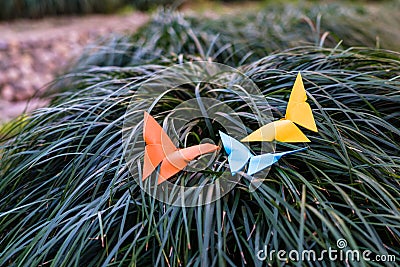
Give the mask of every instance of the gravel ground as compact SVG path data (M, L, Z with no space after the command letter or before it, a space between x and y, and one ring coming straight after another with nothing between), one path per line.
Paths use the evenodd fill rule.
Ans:
M73 17L51 18L36 21L24 20L0 23L0 123L21 114L25 110L29 110L45 105L47 101L32 99L27 107L28 101L44 88L58 74L90 43L102 37L115 33L132 32L147 21L148 15L136 12L125 15L94 15L82 17Z

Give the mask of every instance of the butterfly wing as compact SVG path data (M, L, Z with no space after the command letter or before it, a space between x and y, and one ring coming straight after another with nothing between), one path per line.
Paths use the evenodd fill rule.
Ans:
M261 155L258 155L250 158L250 160L247 173L248 175L252 175L272 165L278 161L282 156L295 153L301 151L305 150L307 148L301 148L303 149L299 149L285 152L277 153L269 153Z
M147 145L145 148L144 163L143 165L142 180L144 180L149 177L158 165L162 162L165 157L164 151L161 145Z
M302 74L298 73L291 94L289 98L288 105L286 111L285 119L289 120L295 123L315 132L318 132L315 122L310 105L306 102L307 98L306 93L302 79L301 75Z
M246 165L248 161L253 155L248 148L237 140L224 133L220 131L219 134L220 132L221 139L225 150L228 155L228 160L232 175L234 175Z
M311 142L294 123L288 120L280 120L278 121L272 122L263 126L246 137L240 141L244 142L265 141L270 142L276 140L280 142Z
M145 180L163 160L166 156L172 153L177 150L177 149L163 129L151 115L146 112L144 114L144 123L143 134L144 140L146 144L145 151L143 169L142 180Z
M270 142L274 140L282 142L311 142L294 123L296 123L310 130L318 132L310 106L306 101L307 99L306 92L302 81L301 74L299 73L294 84L289 100L286 112L285 119L273 122L263 126L240 141L244 142L265 141Z
M206 143L207 144L202 144L178 150L166 156L166 157L162 162L158 178L158 184L162 183L183 169L187 166L189 162L193 160L199 156L216 151L219 147L212 144Z

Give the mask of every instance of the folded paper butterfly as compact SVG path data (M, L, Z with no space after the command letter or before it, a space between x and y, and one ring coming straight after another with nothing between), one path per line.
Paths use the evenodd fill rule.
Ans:
M252 175L272 165L278 161L282 156L305 150L306 148L290 151L278 153L270 153L259 155L255 155L243 144L237 140L226 134L222 132L220 132L221 139L225 150L228 155L228 160L230 168L232 175L234 175L243 168L249 162L247 173L248 175Z
M181 149L177 148L162 128L152 116L146 112L144 114L144 127L143 134L146 145L145 150L143 170L142 180L148 178L161 162L158 178L158 184L162 183L186 167L188 163L198 157L198 156L216 151L219 147L212 144L207 143Z
M265 141L271 141L276 140L282 142L311 142L295 124L295 123L305 128L315 132L318 132L310 106L306 101L307 99L306 92L302 80L301 74L299 72L298 74L292 90L288 103L285 117L278 121L272 122L260 128L241 140L242 142Z

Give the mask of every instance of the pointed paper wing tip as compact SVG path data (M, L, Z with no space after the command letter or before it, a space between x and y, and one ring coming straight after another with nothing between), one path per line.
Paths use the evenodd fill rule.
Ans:
M303 89L304 87L302 76L300 72L300 70L297 74L294 85L293 84L293 88L296 84L300 83L303 84Z
M146 128L149 117L150 116L151 116L148 112L144 111L144 115L143 128L143 136L145 139L146 132Z
M302 126L314 132L318 132L318 130L315 123L315 120L312 113L311 112L312 119L314 122L312 126L310 127L308 127ZM298 81L299 82L303 83L302 77L300 71L299 71L296 78L295 85Z
M159 185L163 183L168 180L168 179L161 177L159 177L157 181L157 185Z
M259 129L253 132L242 139L241 138L240 142L248 142L263 141L262 134L260 128Z
M222 141L226 136L227 138L227 135L223 132L219 130L219 134L221 138Z
M294 150L287 151L274 154L280 158L283 156L292 154L297 153L302 151L307 150L307 147L303 147L305 148L302 148Z
M288 154L291 154L299 152L306 150L307 150L307 147L304 147L302 148L290 151L285 152Z
M259 129L255 131L254 131L245 137L240 140L240 142L250 142L255 141L253 140L255 135L256 135L255 132L259 131Z
M314 132L318 132L318 128L317 128L315 119L312 113L313 125L309 128L308 129Z
M165 177L159 174L158 176L157 185L159 185L165 182L174 175L176 174L171 174L170 176L170 174Z
M172 177L174 174L167 177L164 177L159 174L158 176L157 185L159 185L167 181L168 181L168 179Z
M148 112L144 111L144 121L146 122L148 118L150 115Z
M206 151L204 151L200 149L200 150L202 154L209 153L216 151L219 149L220 149L220 147L216 145L213 144L209 144L207 143L202 145L206 145L208 146L204 146L205 150Z
M219 133L221 137L221 140L223 138L228 139L232 138L227 134L221 131L219 131Z
M230 154L232 149L230 145L231 145L230 142L230 136L226 134L221 131L219 131L220 137L221 137L222 145L225 151L229 154Z
M151 115L146 111L144 111L144 127L146 127L146 125L149 120L153 120L154 122L158 124L152 115Z
M223 132L219 130L219 134L221 137L222 139L222 135L223 136L227 135Z
M315 129L314 126L312 129L308 129L314 132L318 132L318 130L316 126L315 125Z
M299 71L297 75L294 83L292 89L293 90L295 86L299 83L303 85L302 87L304 88L304 90L305 90L304 86L302 76L300 72Z
M254 142L255 140L255 138L256 140L258 136L257 136L260 131L260 129L258 129L254 131L245 137L240 140L240 142Z

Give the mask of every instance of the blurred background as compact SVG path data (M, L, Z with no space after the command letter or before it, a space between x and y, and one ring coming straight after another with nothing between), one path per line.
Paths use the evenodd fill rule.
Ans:
M85 57L87 49L106 43L116 36L131 36L149 20L167 25L168 15L160 9L169 9L181 12L186 16L193 27L204 27L222 35L227 26L241 28L244 33L237 36L250 43L253 37L270 39L268 47L257 47L264 50L266 54L309 43L322 46L365 46L383 48L398 51L400 44L399 20L397 15L399 10L398 1L387 0L375 1L272 1L227 1L205 0L187 1L157 0L150 1L144 0L39 0L35 1L25 0L1 0L0 5L0 125L21 114L41 106L45 106L48 101L43 95L50 84L60 75L66 73ZM146 30L142 30L141 34L146 36ZM271 37L277 39L272 44ZM305 34L311 38L304 39Z

